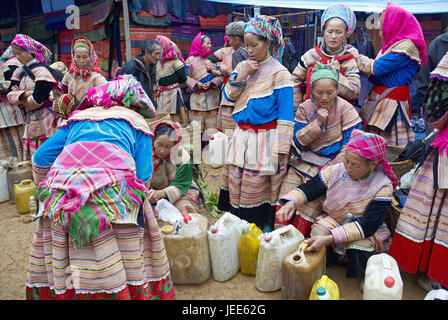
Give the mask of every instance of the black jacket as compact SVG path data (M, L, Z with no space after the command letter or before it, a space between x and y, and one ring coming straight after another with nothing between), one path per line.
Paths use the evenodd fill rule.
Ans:
M134 75L141 84L143 88L152 102L155 108L157 109L157 104L155 98L154 100L153 92L152 88L154 83L156 83L156 65L150 65L149 70L145 68L145 64L141 54L136 56L131 60L126 63L119 71L118 69L117 75L129 74Z
M298 63L297 54L296 50L292 42L288 41L285 46L285 48L282 59L282 64L287 68L290 73L292 73L296 67Z

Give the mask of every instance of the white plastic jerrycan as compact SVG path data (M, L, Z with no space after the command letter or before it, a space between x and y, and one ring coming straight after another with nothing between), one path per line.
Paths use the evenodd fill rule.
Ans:
M298 244L305 238L293 225L286 225L269 233L265 233L260 236L260 243L256 273L255 285L258 290L262 292L269 292L281 289L282 283L282 262L284 258L297 248Z
M428 292L429 293L425 296L424 300L448 300L448 290L442 289L435 289L437 290L432 290Z
M380 254L374 255L369 258L367 263L364 283L363 298L365 300L402 300L403 284L396 260L385 252Z
M224 164L225 160L226 152L228 144L228 136L222 132L216 132L210 139L209 144L210 164L212 168L219 168Z
M244 226L250 224L227 211L215 224L211 226L207 232L212 269L212 273L215 280L222 282L226 281L233 277L238 271L240 267L238 252L238 245L243 232Z

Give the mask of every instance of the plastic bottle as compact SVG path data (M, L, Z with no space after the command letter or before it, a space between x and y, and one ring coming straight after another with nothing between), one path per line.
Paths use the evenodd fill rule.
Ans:
M436 290L432 290L425 296L424 300L448 300L448 291L444 289L438 289Z
M269 233L264 233L260 243L258 257L255 284L257 289L262 292L269 292L281 289L282 280L281 275L282 262L285 257L297 248L298 244L304 239L303 235L292 225L288 225L277 229Z
M207 237L207 218L199 214L191 213L191 219L188 224L184 225L179 229L177 234L174 232L167 234L162 233L164 243L174 284L198 284L204 282L210 277L211 271L209 248Z
M14 189L15 203L17 211L21 214L25 214L30 212L29 202L30 200L31 195L35 194L36 188L36 187L33 181L29 179L25 180L23 180L18 183L14 184Z
M212 168L219 168L224 164L228 142L228 136L222 132L217 132L210 138L209 147L210 160L210 164Z
M31 195L30 198L29 203L30 213L34 218L37 214L37 208L38 210L37 200L34 195Z
M335 245L335 251L340 257L341 260L344 257L345 253L345 244L343 243L339 243ZM343 225L349 223L353 221L353 214L351 213L347 213L345 221L341 224Z
M401 300L402 298L403 284L396 260L386 253L380 253L372 256L368 259L366 269L364 282L363 297L364 300Z
M29 161L25 161L16 163L13 164L12 168L7 171L7 179L8 183L9 197L13 205L14 203L15 205L14 186L14 181L19 181L26 180L28 179L33 180L33 178L31 166Z
M328 299L325 300L339 300L339 289L336 283L332 280L326 275L323 275L321 278L314 283L309 299L312 300L323 300L324 297L319 297L319 292L317 291L323 292L323 290L318 288L323 288L328 295Z
M326 248L324 247L320 250L316 252L305 252L305 250L308 245L304 240L299 245L296 251L286 257L282 263L282 296L284 300L308 300L314 283L326 273L325 257L326 253Z
M317 299L318 300L330 300L330 296L327 290L323 287L319 287L316 289Z
M263 232L252 222L248 228L246 229L241 238L238 247L238 251L241 270L243 274L255 276L257 267L258 255L260 241L258 238Z
M238 271L240 267L238 252L238 247L244 227L249 224L249 223L226 211L214 225L212 225L208 231L208 239L213 276L216 281L224 282L233 277Z

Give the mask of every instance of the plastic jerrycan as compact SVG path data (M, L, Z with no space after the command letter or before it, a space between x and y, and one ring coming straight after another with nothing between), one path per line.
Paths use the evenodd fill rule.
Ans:
M324 247L320 250L316 252L306 252L304 251L308 245L304 240L298 246L297 250L292 253L285 258L282 263L282 295L284 300L308 300L314 283L326 273L326 248Z
M14 184L14 191L15 203L17 211L21 214L25 214L30 212L29 202L30 198L36 191L36 187L33 180L27 179L28 180L23 180L18 183Z
M162 233L164 243L174 284L199 284L209 279L211 272L210 256L207 235L207 218L199 214L191 213L191 219L187 224L180 228L177 234L172 232Z
M332 280L326 275L323 275L319 280L315 282L312 288L310 295L309 300L321 300L318 296L318 288L324 288L327 293L328 293L329 297L327 300L339 300L339 289L336 283Z
M9 200L10 198L8 187L7 172L7 167L3 166L0 166L0 203Z
M366 300L402 300L403 283L396 260L386 253L380 253L372 256L368 259L366 269L364 282L363 299Z
M209 144L210 164L212 168L219 168L224 164L228 142L228 136L222 132L216 132L210 139Z
M243 274L255 276L256 274L258 255L260 241L258 238L263 232L252 222L242 235L238 247L238 251L241 271Z
M13 204L15 203L14 188L14 181L20 181L29 179L33 180L33 178L31 166L29 161L25 161L17 163L12 169L11 169L7 171L7 175L8 187L10 199Z
M213 278L217 281L223 282L228 280L234 276L238 271L240 267L238 252L238 245L242 235L243 229L249 223L228 212L227 212L213 225L207 230L211 262Z
M258 290L262 292L266 292L275 291L281 289L282 277L281 279L282 263L283 259L294 250L301 241L304 240L304 236L292 225L287 225L268 233L263 234L260 243L256 273L255 285Z

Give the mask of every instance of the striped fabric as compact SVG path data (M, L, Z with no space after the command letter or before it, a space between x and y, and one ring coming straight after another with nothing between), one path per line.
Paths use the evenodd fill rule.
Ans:
M174 291L169 270L169 265L160 230L149 203L145 202L144 213L146 224L145 229L131 224L116 224L100 233L97 239L89 245L77 250L73 246L70 236L65 233L60 226L51 223L48 218L40 218L36 224L36 230L33 237L29 264L26 277L27 299L78 299L82 298L97 299L103 298L110 299L174 299ZM135 289L145 291L147 295L136 295Z
M343 74L339 73L339 90L338 95L343 98L349 101L355 100L360 92L361 86L359 75L359 71L356 59L351 58L340 63ZM305 53L301 58L301 61L292 73L294 82L294 105L296 109L301 102L305 101L305 97L302 93L301 88L306 82L308 68L312 68L315 63L322 60L322 58L316 49L312 48ZM348 44L343 52L353 54L354 56L358 56L358 52L356 48ZM322 51L324 55L331 59L335 57L326 54Z
M25 122L24 116L22 112L18 106L10 104L7 99L0 99L0 129L10 127L21 125L23 125Z
M24 144L23 138L25 126L21 125L16 126L11 126L4 128L0 128L0 159L6 159L10 157L17 157L19 161L23 161L23 142Z
M62 80L62 84L68 87L68 93L75 96L80 105L83 103L86 97L87 90L94 87L105 84L107 81L105 77L102 74L92 71L89 76L87 80L85 80L79 77L74 79L73 74L67 73L64 76Z
M184 106L184 102L182 97L182 93L179 87L179 82L178 73L185 73L185 67L184 63L180 60L176 59L167 60L162 66L160 63L157 66L156 79L160 87L162 80L165 86L163 90L159 89L157 96L157 103L159 112L167 112L171 114L180 114L180 108ZM168 85L168 84L174 88L169 88Z
M433 169L434 161L437 151L433 150L425 160L410 191L397 223L394 236L389 254L395 258L400 268L410 273L414 273L418 271L426 272L430 278L445 286L448 286L448 276L446 269L448 262L448 189L434 188L434 178Z
M214 129L217 127L217 123L218 109L213 109L215 110L203 111L189 110L188 115L190 122L195 121L199 123L200 127L201 133L208 129ZM193 143L197 144L193 137L192 139Z
M433 78L435 77L442 80L448 81L448 53L444 55L444 56L438 64L436 69L431 72L430 77Z
M232 136L234 130L236 125L235 121L233 119L232 114L233 110L233 106L224 105L223 102L224 98L221 102L219 109L217 117L217 129L218 129L227 134L229 137Z

